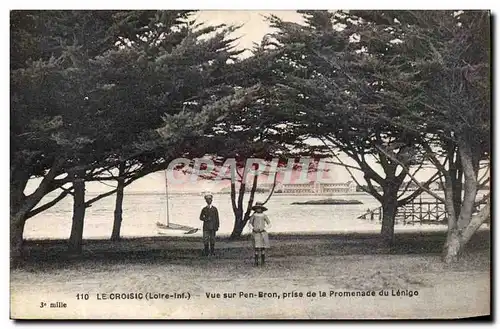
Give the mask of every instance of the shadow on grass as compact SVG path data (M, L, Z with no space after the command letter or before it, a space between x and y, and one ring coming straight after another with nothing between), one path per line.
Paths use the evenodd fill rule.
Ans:
M55 269L82 265L89 262L105 265L118 264L137 264L178 262L187 263L204 258L201 256L202 238L195 237L183 238L182 237L160 237L132 238L114 242L106 240L84 240L82 252L78 255L67 253L67 241L61 240L25 241L25 259L12 267L37 268L41 270L50 268ZM446 232L397 233L394 246L388 247L383 244L378 234L351 233L347 234L279 234L270 236L273 257L306 256L364 255L399 254L441 254L446 236ZM226 236L217 240L217 259L239 259L250 256L253 251L248 237L243 237L238 240L229 240ZM490 246L490 230L483 230L476 233L466 247L466 251L489 250Z

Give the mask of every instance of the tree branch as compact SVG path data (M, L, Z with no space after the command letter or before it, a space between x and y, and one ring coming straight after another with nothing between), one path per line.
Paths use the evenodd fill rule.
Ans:
M431 149L427 142L423 142L422 145L424 148L426 152L426 156L428 156L430 161L431 161L436 168L443 173L447 172L447 171L443 164L435 157L434 153Z
M488 175L489 175L490 169L490 163L488 162L487 166L486 166L482 168L487 168L487 170L485 172L477 181L480 182L478 186L478 190L482 188L490 181L490 177L483 181L484 178Z
M396 197L398 198L404 195L407 192L409 185L410 187L411 179L405 186L401 194L400 194ZM414 172L413 174L415 175L419 172L422 167L424 162L421 162L420 164ZM405 173L406 176L406 174L403 169L402 173Z
M351 168L362 171L366 176L371 178L375 181L380 185L384 184L383 183L383 178L377 173L369 166L367 164L364 158L364 156L360 156L354 153L348 153L340 147L338 143L336 143L332 138L327 138L334 146L338 147L359 165L359 168L347 165L341 161L339 157L335 153L334 151L330 149L330 153L334 155L335 158L339 161L339 165L344 166L351 176L356 183L366 192L375 196L373 193L380 195L375 189L371 192L363 188L363 186L358 184L358 183L351 171L347 169ZM322 139L324 145L330 148L329 144L328 146Z
M270 192L269 193L266 199L263 201L263 205L265 205L269 200L273 194L276 186L277 181L278 171L276 171L275 174L273 182L273 185Z
M379 153L379 159L381 164L383 168L390 168L390 166L386 156L383 154ZM379 134L377 134L376 137L377 142L380 144L382 144L382 142Z
M242 181L240 185L238 196L237 207L238 211L238 215L243 215L243 200L246 188L246 182Z
M431 195L440 201L444 203L445 203L445 200L440 196L424 186L418 181L406 166L393 155L390 152L386 151L381 147L377 145L376 148L378 149L385 154L393 161L397 163L405 170L412 181L424 191Z
M320 139L324 145L325 146L332 152L334 151L331 149L332 145L328 145L325 141L324 139L325 139L332 144L334 145L332 146L337 148L352 158L357 157L357 155L339 143L333 138L328 136L323 137L325 138L320 138Z
M486 186L486 183L487 185L490 181L490 177L489 177L480 184L478 184L477 189L478 190L480 190Z
M418 189L408 196L400 200L398 200L398 206L402 206L413 200L424 191L420 188ZM436 172L431 178L422 185L429 189L430 184L435 181L438 177L442 177L441 176L439 172Z
M487 200L490 198L490 193L485 194L480 200L479 200L474 203L474 207L476 207L482 204Z
M329 164L336 165L351 169L361 171L362 173L362 169L358 167L354 166L339 162L329 161L325 161L326 164Z
M230 193L231 203L234 215L237 216L238 208L236 202L236 189L234 180L231 180L230 187Z
M370 178L365 178L367 185L369 189L369 193L375 197L378 201L382 203L383 199L382 195L379 193L378 192L373 185Z
M443 190L444 192L445 188L445 182L443 182L443 175L439 175L439 183L441 190Z
M93 203L110 195L114 194L117 190L118 189L114 189L112 190L107 192L99 195L98 196L91 199L85 202L85 207L90 207L92 203Z
M371 183L371 182L366 181L369 187L368 189L361 185L352 172L348 166L345 166L345 168L348 172L351 177L357 185L358 186L365 192L373 196L379 201L381 202L382 198L382 196L376 190ZM338 160L342 166L343 162L338 155L333 152L332 151L333 156Z
M64 163L64 159L58 158L54 160L51 168L49 170L33 193L25 197L25 201L20 210L27 214L39 203L46 194L58 188L51 189L51 186L55 177L57 176L57 173Z
M364 157L363 155L360 160L356 160L358 163L361 169L365 174L368 177L376 182L381 186L384 184L384 179L368 165Z
M156 166L151 166L148 171L140 172L134 176L131 177L128 181L124 182L123 187L125 187L129 185L134 182L134 181L151 173L151 172L155 172ZM93 203L97 201L113 194L117 191L117 188L97 196L85 202L85 207L88 207Z
M254 196L256 191L258 179L258 175L254 175L252 186L250 193L250 196L248 202L247 207L243 220L244 221L248 220L250 214L254 199Z
M70 194L72 195L74 194L72 190L73 190L73 186L71 185L69 188L65 188L62 186L58 188L62 189L63 191L67 191L69 195Z
M406 193L412 181L411 180L407 182L404 187L402 192L398 195L397 196L398 199Z
M50 208L66 197L69 193L70 195L70 190L68 189L64 189L57 197L41 206L38 207L32 210L27 214L26 219L28 219L35 216L40 213Z

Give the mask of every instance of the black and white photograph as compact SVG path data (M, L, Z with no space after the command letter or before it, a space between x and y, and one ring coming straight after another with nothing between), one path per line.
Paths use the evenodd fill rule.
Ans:
M492 11L472 9L354 9L344 4L345 9L273 10L77 9L10 9L10 58L10 162L9 281L10 320L438 320L491 318L492 280L491 175L492 132Z

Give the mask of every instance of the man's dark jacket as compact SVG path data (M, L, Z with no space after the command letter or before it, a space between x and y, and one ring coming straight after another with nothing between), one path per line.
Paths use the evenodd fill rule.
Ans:
M209 207L210 206L207 206L202 209L200 216L200 220L204 222L203 227L203 231L213 230L217 231L219 228L219 217L217 208L213 206Z

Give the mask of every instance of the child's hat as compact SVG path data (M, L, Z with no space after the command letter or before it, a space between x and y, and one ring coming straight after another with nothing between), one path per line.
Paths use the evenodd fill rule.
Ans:
M261 209L264 211L268 210L263 204L262 202L256 202L256 203L252 208L252 210Z

